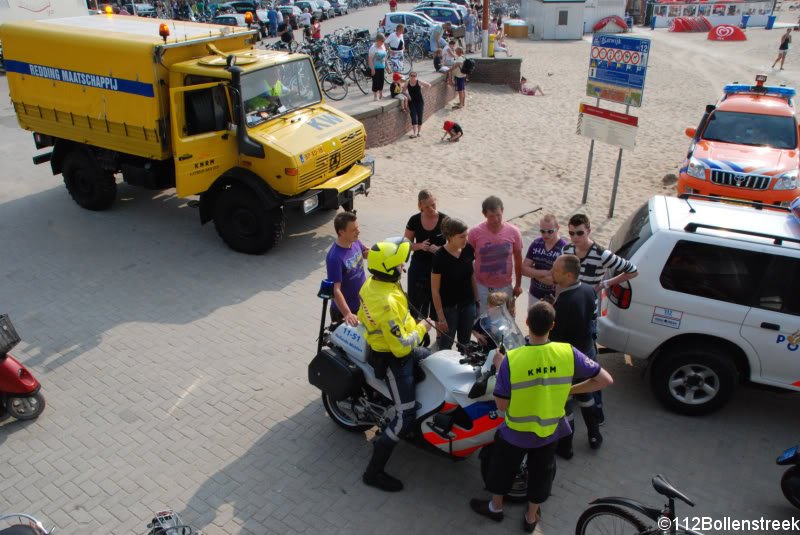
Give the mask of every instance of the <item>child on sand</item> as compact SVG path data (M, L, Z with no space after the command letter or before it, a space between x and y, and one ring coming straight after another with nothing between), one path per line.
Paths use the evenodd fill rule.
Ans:
M393 75L393 80L390 86L390 91L391 97L400 100L401 106L401 110L405 113L408 109L408 101L410 97L406 89L406 83L403 79L400 73L395 72Z
M537 91L544 97L544 94L540 86L541 85L536 85L528 84L527 78L523 77L520 80L520 93L524 95L535 96Z
M443 126L445 133L442 137L442 142L449 135L448 142L458 142L463 135L463 131L461 127L456 123L452 121L445 121Z

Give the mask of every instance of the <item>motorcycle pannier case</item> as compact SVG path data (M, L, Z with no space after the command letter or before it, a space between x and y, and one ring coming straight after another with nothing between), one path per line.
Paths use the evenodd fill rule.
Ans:
M314 385L335 401L343 400L358 393L364 382L363 372L359 367L349 361L342 355L336 351L326 347L321 350L311 362L308 367L308 376L310 384Z

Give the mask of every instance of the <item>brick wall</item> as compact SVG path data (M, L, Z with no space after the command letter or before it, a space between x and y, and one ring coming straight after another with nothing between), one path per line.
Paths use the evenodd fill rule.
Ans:
M475 58L476 64L476 68L469 80L473 83L484 83L492 85L507 85L517 92L520 88L521 66L522 59L514 57L499 57L495 58Z
M347 110L349 114L363 123L368 135L367 148L382 146L391 143L402 136L411 129L410 117L409 113L400 111L400 102L394 99L384 99L386 103L377 108L372 107L363 111ZM475 58L476 66L474 74L470 76L470 83L504 84L518 91L521 68L521 58ZM456 97L454 89L447 86L445 76L440 74L425 77L432 87L423 89L423 96L425 100L424 121Z

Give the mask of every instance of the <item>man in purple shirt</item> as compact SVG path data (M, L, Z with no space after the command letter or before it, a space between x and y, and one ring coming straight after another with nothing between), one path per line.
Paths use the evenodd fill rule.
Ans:
M356 216L354 212L341 212L334 217L334 226L337 236L326 257L327 278L334 283L334 298L330 312L332 322L337 323L344 321L353 326L359 324L356 314L359 308L359 292L366 279L362 261L367 257L369 249L358 240L360 232Z
M529 310L526 323L529 329L530 345L512 350L502 362L498 371L494 393L497 408L505 413L505 421L498 429L492 449L486 487L492 494L491 500L471 499L470 506L475 512L498 522L503 519L503 497L510 489L523 458L527 453L528 485L528 508L523 521L523 529L532 534L540 518L540 505L549 497L555 473L555 450L560 438L571 433L563 408L568 395L597 391L613 383L612 377L595 362L570 345L551 342L548 337L555 323L555 311L552 305L543 301L536 304ZM584 379L582 382L569 386L573 378ZM527 403L532 399L542 400L541 404ZM554 408L560 416L556 419L551 417ZM513 428L528 427L533 431L521 431Z

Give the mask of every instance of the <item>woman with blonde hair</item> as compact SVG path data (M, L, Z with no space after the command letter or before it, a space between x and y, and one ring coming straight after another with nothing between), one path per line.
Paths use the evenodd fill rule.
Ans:
M408 272L408 298L412 315L417 319L423 319L427 317L435 318L435 312L432 306L431 289L431 269L434 255L445 242L441 227L446 215L437 210L437 201L431 190L423 189L418 193L418 206L419 212L411 216L407 224L404 235L412 244L411 249L413 253Z

